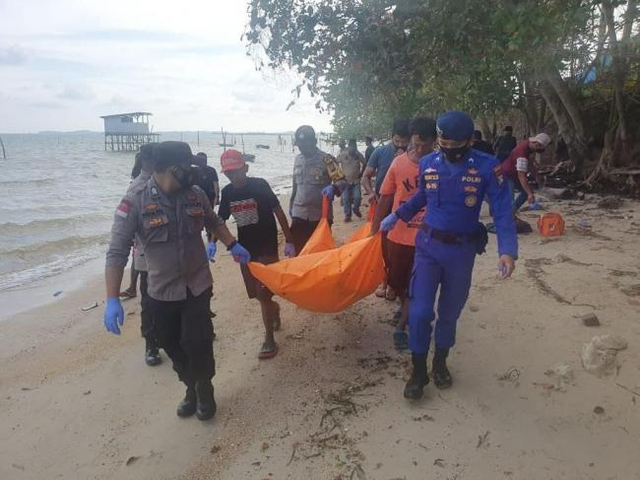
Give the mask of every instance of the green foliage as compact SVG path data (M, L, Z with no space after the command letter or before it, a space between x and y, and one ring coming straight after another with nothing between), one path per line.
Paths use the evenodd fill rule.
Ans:
M251 0L249 6L250 20L246 34L249 50L263 50L268 62L262 67L294 69L303 79L303 85L311 94L321 96L334 116L334 125L339 135L387 134L394 117L424 113L435 115L449 108L465 109L474 114L496 115L513 108L525 109L545 71L551 68L577 78L588 70L595 57L598 43L597 26L600 13L597 0L487 0L480 2L468 0L318 0L312 3L301 0ZM581 83L569 78L578 95Z

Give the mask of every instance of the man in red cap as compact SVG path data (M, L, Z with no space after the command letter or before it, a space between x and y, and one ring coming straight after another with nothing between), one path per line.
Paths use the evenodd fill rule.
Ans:
M247 176L248 168L241 153L236 150L226 150L221 157L222 172L232 182L223 188L218 215L225 221L232 215L237 225L239 242L250 252L252 260L266 265L279 261L276 217L280 224L286 241L284 249L285 256L289 257L296 256L292 237L286 217L275 194L264 179ZM278 304L272 300L273 293L253 276L246 265L241 265L241 271L249 298L257 298L261 305L262 317L265 328L265 339L258 355L260 359L272 358L277 354L278 348L274 338L274 332L280 328L280 309Z

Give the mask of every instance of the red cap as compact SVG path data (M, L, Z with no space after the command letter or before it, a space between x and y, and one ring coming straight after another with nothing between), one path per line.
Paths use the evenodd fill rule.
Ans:
M242 169L245 165L245 161L241 152L231 149L225 151L221 156L220 160L221 164L221 172L223 173L228 171Z

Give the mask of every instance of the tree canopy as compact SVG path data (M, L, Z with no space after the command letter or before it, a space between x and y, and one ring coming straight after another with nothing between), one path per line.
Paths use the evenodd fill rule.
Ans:
M371 134L386 136L394 116L424 113L435 115L449 108L465 109L472 113L487 135L495 135L496 127L515 112L522 117L524 134L545 130L562 135L579 169L586 163L597 165L599 170L638 160L638 121L629 122L640 113L640 43L637 0L487 0L483 2L460 0L251 0L248 7L247 46L261 58L259 68L291 68L303 78L298 91L303 88L324 101L317 104L331 110L336 131L343 136Z

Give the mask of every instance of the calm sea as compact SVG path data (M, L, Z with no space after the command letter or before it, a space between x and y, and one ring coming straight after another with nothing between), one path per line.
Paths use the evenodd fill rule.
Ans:
M103 255L106 250L114 210L127 188L135 153L105 152L103 135L99 133L32 134L2 135L6 147L7 159L0 162L4 166L0 180L0 291L19 288L36 280L55 275ZM284 136L288 144L284 147L278 146L278 135L244 135L245 151L257 155L249 173L267 179L277 193L289 185L295 155L292 151L289 136ZM222 148L217 145L221 140L220 134L200 132L199 140L196 132L183 133L169 132L161 135L160 140L181 140L190 143L193 152L204 151L209 157L209 163L218 169ZM256 143L269 145L271 149L256 149ZM236 148L242 149L239 135L235 135ZM222 186L227 180L221 176Z

